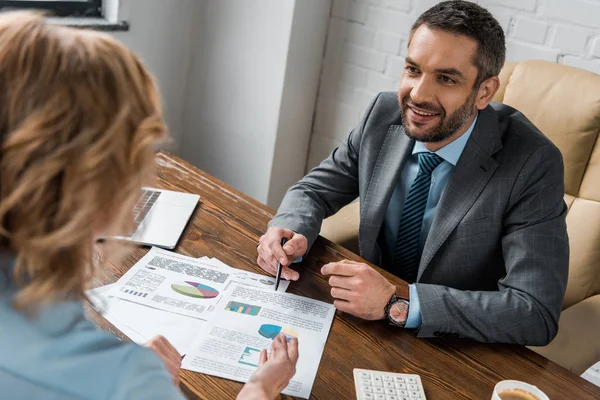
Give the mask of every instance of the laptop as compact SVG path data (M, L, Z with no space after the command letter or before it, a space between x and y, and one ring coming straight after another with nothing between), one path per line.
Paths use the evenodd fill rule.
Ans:
M118 236L114 238L130 241L143 245L160 247L166 249L174 249L194 210L198 203L200 197L197 195L146 187L142 189L142 194L134 208L134 221L137 228L131 236Z

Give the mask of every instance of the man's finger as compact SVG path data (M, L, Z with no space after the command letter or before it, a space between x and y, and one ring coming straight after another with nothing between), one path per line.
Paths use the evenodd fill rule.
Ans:
M336 287L345 289L352 290L352 279L353 277L342 276L338 275L331 275L328 280L329 285L332 287Z
M353 311L352 305L351 303L345 300L335 300L333 304L336 309L340 311L352 314L352 309Z
M299 356L298 343L298 339L296 338L292 338L288 344L288 356L293 363L296 364Z
M258 249L258 253L261 258L269 265L275 270L276 270L277 266L277 261L275 257L274 257L269 249L264 247L262 244Z
M295 281L299 279L299 273L296 271L288 267L284 266L282 266L282 275L284 279L288 280Z
M308 243L306 238L302 235L298 234L294 234L294 235L283 247L283 249L286 254L292 261L300 257L304 256L307 250Z
M331 275L350 276L354 276L357 270L357 266L352 264L335 262L333 263L329 263L324 265L321 269L321 273L326 276Z
M288 264L288 257L281 245L281 238L277 237L272 239L268 246L269 250L273 256L275 263Z
M257 260L257 264L266 272L272 275L275 275L276 273L276 269L275 269L269 264L265 262L262 258L263 257L258 256Z
M345 289L333 287L331 290L331 296L336 299L347 300L347 301L351 300L352 296L352 291Z

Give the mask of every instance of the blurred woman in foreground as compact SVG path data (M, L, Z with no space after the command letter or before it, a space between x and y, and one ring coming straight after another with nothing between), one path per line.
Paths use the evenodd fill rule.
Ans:
M97 237L126 231L131 228L131 211L144 184L152 181L156 147L167 136L155 83L145 68L133 53L107 35L49 24L39 15L26 12L0 13L0 377L0 397L8 399L183 399L178 387L181 358L164 337L151 341L147 348L120 341L112 335L100 331L84 317L85 286L92 276L93 243ZM298 355L297 342L278 338L273 341L270 357L263 349L260 365L237 397L245 399L271 399L276 397L293 376Z

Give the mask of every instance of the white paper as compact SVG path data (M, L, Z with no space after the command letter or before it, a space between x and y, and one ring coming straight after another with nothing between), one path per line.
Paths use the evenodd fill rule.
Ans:
M157 336L162 335L170 342L181 355L185 355L189 347L201 332L206 321L160 310L107 295L113 285L108 285L89 292L88 296L96 308L101 312L104 317L135 343L142 344Z
M284 333L288 338L297 337L299 341L299 358L295 375L282 393L307 399L309 398L322 354L335 312L333 305L303 297L233 282L228 291L220 300L205 328L203 333L189 349L186 357L183 361L182 368L238 381L245 382L256 368L259 353L262 348L270 349L273 338L279 333Z
M600 362L598 362L586 370L581 376L583 378L596 385L600 387Z
M223 269L230 268L232 274L231 279L234 281L240 282L254 286L267 288L272 287L274 290L275 278L231 267L215 258L202 257L197 259L210 263L213 263ZM278 291L280 292L284 292L288 289L290 282L285 280L280 280Z
M217 263L209 263L153 247L150 251L116 282L110 294L119 298L159 309L192 317L206 319L206 315L218 301L230 280L231 268L220 267Z

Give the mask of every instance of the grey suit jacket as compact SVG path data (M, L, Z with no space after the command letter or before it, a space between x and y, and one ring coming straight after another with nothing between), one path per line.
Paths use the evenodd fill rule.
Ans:
M494 103L479 113L478 120L442 196L424 248L418 272L416 287L419 296L422 324L418 331L420 337L468 337L479 341L542 345L549 343L555 337L568 275L569 247L565 219L567 210L564 200L564 171L561 153L523 114L506 105ZM404 163L411 152L414 142L405 135L396 93L386 92L377 96L359 125L331 155L288 191L275 217L268 225L289 228L306 236L311 246L318 236L322 220L353 200L360 197L360 252L362 257L395 273L391 266L383 265L378 239L385 212Z

